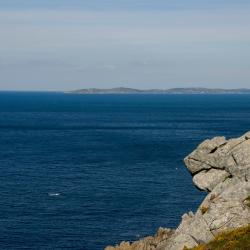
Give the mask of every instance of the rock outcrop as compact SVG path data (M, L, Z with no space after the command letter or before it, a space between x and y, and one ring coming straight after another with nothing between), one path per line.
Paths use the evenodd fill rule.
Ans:
M193 152L184 159L185 164L192 175L195 186L200 189L208 192L208 194L194 215L192 212L182 215L182 220L178 228L174 230L161 228L154 237L148 237L133 243L123 242L120 246L112 247L108 247L104 250L183 250L184 247L192 248L202 243L206 243L214 239L217 234L225 230L236 228L250 224L250 132L239 138L227 140L225 137L216 137L210 140L206 140L199 145Z

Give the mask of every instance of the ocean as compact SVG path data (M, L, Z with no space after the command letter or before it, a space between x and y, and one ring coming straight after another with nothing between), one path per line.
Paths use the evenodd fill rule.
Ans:
M193 186L191 177L183 163L183 158L205 139L216 136L237 137L250 130L250 95L81 95L57 93L0 92L0 236L0 249L68 249L101 250L107 245L113 245L123 240L134 240L155 233L158 227L175 227L179 224L182 214L190 210L195 211L206 194Z

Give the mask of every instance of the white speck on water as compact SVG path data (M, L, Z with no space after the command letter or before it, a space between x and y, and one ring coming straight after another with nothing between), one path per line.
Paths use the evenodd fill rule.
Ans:
M62 194L58 193L48 193L49 196L60 196Z

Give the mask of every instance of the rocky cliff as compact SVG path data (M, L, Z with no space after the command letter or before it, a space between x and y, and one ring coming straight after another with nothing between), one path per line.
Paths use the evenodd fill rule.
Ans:
M193 177L193 181L196 187L200 189L208 192L208 194L194 215L192 212L182 215L182 221L176 230L160 228L155 236L145 238L139 241L133 243L123 242L118 246L114 247L106 247L106 250L183 250L184 247L192 248L202 243L206 243L212 240L221 232L225 230L247 225L250 223L250 131L248 133L239 138L227 140L225 137L216 137L210 140L206 140L199 145L193 152L184 159L185 164Z

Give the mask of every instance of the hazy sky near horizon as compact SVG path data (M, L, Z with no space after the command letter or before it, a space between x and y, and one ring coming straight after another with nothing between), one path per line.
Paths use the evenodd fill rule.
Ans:
M67 90L94 87L102 88L119 86L141 88L204 87L239 88L250 88L250 0L113 0L0 0L0 90Z

